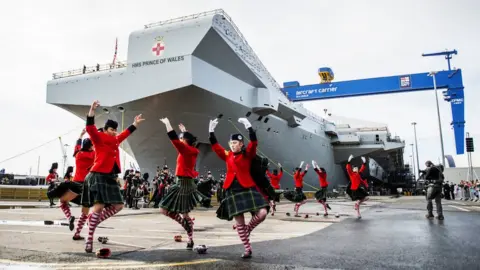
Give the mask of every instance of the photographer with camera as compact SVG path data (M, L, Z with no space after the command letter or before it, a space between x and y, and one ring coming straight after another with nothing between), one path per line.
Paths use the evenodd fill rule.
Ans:
M425 184L428 187L426 196L427 202L427 206L428 214L426 214L426 218L430 219L434 218L433 211L433 205L432 200L435 200L437 211L437 219L444 220L442 204L441 205L443 183L444 179L443 170L444 169L442 165L435 166L431 161L427 161L425 164L427 168L424 170L419 172L424 174Z

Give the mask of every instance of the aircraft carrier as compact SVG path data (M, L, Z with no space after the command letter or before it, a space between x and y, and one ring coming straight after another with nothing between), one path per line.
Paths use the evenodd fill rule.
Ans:
M98 99L103 107L97 111L96 124L101 127L107 118L114 119L126 128L132 122L135 115L142 113L146 119L122 147L137 161L143 171L153 173L158 165L163 165L165 158L170 168L175 167L176 152L167 137L165 127L158 119L168 117L174 127L182 123L198 137L201 153L197 161L197 170L202 173L207 169L215 173L225 169L225 165L211 149L208 139L208 121L219 116L220 120L215 131L220 142L225 148L230 134L240 131L246 135L246 129L236 120L241 117L247 117L257 131L259 143L259 152L270 159L271 163L281 163L288 174L302 161L310 163L313 159L329 173L330 189L348 182L344 167L349 154L355 155L354 163L360 164L360 155L370 156L367 173L369 178L386 181L389 171L403 167L404 142L397 137L392 137L386 127L374 127L352 128L347 124L338 125L309 111L300 104L291 102L261 62L231 19L222 9L206 12L146 25L130 34L127 61L91 67L53 74L53 79L48 82L46 101L84 119L93 100ZM304 179L309 185L318 187L317 175L311 170ZM281 183L283 188L293 187L293 179L286 173ZM313 190L307 185L305 190Z

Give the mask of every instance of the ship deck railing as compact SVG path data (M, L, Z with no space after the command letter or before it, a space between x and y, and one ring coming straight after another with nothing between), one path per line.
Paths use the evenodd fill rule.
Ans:
M127 67L127 62L125 61L119 61L115 63L104 64L100 65L98 64L94 66L85 66L82 68L62 72L54 73L52 74L53 79L59 79L69 77L76 76L93 73L97 72L110 70L123 68Z

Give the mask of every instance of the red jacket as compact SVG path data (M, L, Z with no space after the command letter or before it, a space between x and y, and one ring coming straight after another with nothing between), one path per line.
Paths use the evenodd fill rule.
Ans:
M48 184L53 181L57 180L58 176L58 174L56 173L50 173L46 178L46 183Z
M77 142L74 152L75 152L75 174L73 180L73 181L78 182L84 182L85 179L87 174L88 174L94 163L95 155L95 151L81 151L81 140L80 138Z
M358 172L353 172L352 168L350 163L347 163L346 167L351 183L351 190L357 190L360 185L361 182L363 181L360 174L361 173L365 170L365 166L363 163L362 165Z
M176 149L178 153L177 159L177 163L175 175L177 176L184 177L194 178L199 174L195 170L196 160L199 153L199 150L196 148L180 141L177 134L176 135L175 129L167 133L173 145Z
M95 149L95 157L93 166L90 171L92 172L105 173L113 173L117 174L121 172L121 168L119 146L128 136L136 130L136 126L131 125L117 136L111 136L97 130L94 123L94 117L87 117L87 121L86 130L89 135L93 145Z
M308 171L306 169L304 172L300 172L301 170L302 169L297 169L299 170L296 170L293 177L294 177L295 185L296 188L303 188L303 178Z
M267 175L269 178L271 182L272 187L275 189L280 189L280 184L279 184L281 177L282 179L283 174L283 170L284 169L280 168L280 172L276 175L267 171Z
M317 168L314 169L317 174L319 178L320 187L325 188L323 187L328 187L327 177L327 173L322 171Z
M239 183L242 187L247 188L255 187L256 185L250 174L251 162L256 157L257 139L255 133L251 127L249 129L250 141L247 146L245 151L235 154L233 152L225 150L218 142L215 137L214 133L210 133L210 141L212 145L212 148L219 157L226 162L227 167L227 171L225 181L223 187L224 189L228 189L236 178Z

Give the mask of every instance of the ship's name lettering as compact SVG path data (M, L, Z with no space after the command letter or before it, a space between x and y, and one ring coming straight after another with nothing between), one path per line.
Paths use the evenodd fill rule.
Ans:
M335 92L337 91L337 87L329 87L325 88L322 88L306 90L297 90L296 92L296 96L299 97L306 97L313 94L319 94L324 93Z
M164 58L140 62L132 63L131 67L134 68L146 66L157 65L167 63L184 61L185 60L184 56L176 56L174 57Z

